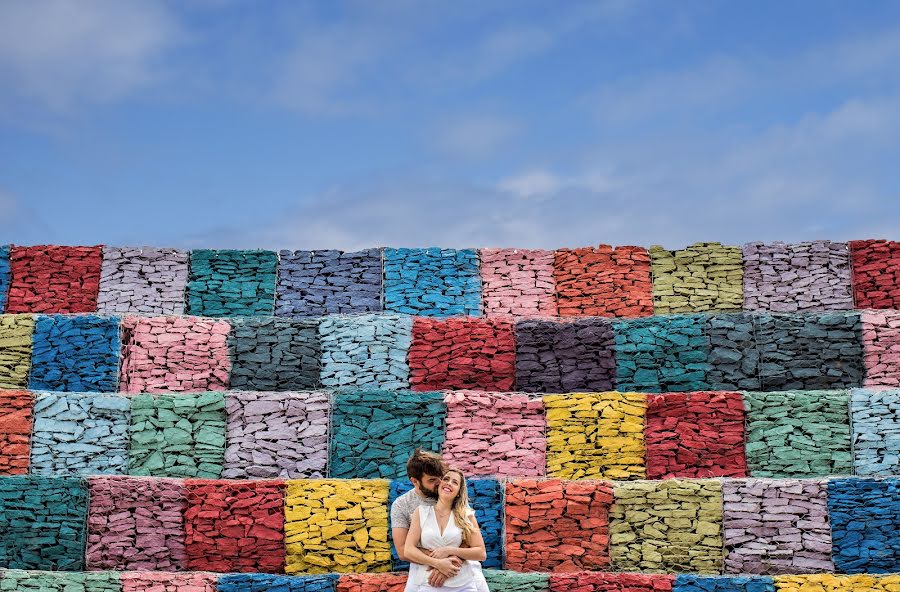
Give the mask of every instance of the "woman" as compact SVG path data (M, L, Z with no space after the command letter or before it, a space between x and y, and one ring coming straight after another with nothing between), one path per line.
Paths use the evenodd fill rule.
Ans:
M469 506L465 475L457 469L450 469L444 476L438 488L438 500L434 506L421 505L413 512L404 550L411 563L406 592L476 592L475 573L472 563L486 560L486 551L482 535L473 511ZM455 570L454 556L464 560L457 574L448 578L440 588L428 585L428 568L434 569L449 577Z

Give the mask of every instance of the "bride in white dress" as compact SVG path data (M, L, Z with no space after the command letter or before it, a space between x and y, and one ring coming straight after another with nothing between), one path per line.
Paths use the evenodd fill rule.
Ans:
M458 469L450 469L444 476L438 488L439 497L434 506L421 505L413 512L404 550L411 563L405 592L477 592L474 564L487 558L484 541L473 510L469 506L465 476ZM436 570L449 577L440 588L429 585L429 568Z

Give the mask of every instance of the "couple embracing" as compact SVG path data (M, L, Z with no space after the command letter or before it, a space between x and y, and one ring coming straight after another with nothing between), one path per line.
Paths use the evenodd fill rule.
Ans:
M465 475L460 471L450 467L436 454L417 449L407 463L407 473L415 488L396 499L391 508L391 521L393 542L401 559L411 563L405 592L489 592L480 564L486 557L485 544L473 511L469 505Z

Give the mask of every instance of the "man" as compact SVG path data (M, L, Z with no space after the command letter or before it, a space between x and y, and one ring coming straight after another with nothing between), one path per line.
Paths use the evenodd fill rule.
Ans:
M401 560L408 561L403 552L410 526L410 517L419 505L434 505L438 497L438 487L448 467L445 461L437 454L417 448L407 463L407 474L413 485L413 489L398 497L391 506L390 513L393 543ZM488 588L479 563L474 561L476 567L476 586L480 592L488 592ZM436 570L432 570L429 577L429 585L436 587L442 586L447 578ZM462 560L456 558L459 568L462 564Z

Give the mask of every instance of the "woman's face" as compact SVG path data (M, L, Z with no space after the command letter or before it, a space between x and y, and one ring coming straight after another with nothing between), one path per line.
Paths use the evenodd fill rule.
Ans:
M455 499L460 490L462 481L459 474L451 471L446 474L442 479L438 489L439 497L446 500L451 501Z

